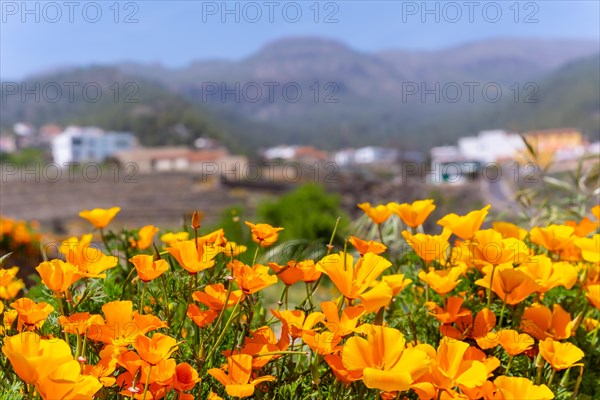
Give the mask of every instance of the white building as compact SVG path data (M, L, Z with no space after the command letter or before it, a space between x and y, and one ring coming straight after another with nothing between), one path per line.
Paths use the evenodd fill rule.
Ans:
M477 136L469 137L465 137L458 140L458 147L463 159L481 162L482 163L490 163L513 159L517 153L524 149L524 143L519 135L514 133L510 133L503 130L490 130L488 131L481 131Z
M124 151L131 150L136 143L135 138L131 133L119 132L106 132L101 129L94 127L76 127L70 126L63 132L55 137L52 142L52 150L54 161L60 165L72 162L102 162L119 151Z

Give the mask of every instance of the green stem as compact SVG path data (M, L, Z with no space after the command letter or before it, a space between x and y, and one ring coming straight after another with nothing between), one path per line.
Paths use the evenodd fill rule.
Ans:
M548 381L547 386L550 387L551 387L551 385L555 376L556 370L554 369L552 369L552 372Z
M255 252L253 259L252 265L253 267L256 263L256 262L260 248L260 246L258 245Z
M148 375L147 375L143 393L142 400L145 400L147 392L149 385L150 376L151 372L153 366L151 364L148 371Z
M144 314L143 306L144 298L146 287L146 283L142 281L142 288L139 305L139 314L142 315Z
M577 396L579 391L580 385L582 381L584 367L582 364L580 367L580 372L578 377L576 383L573 393L572 397L573 399L577 399Z
M508 373L509 371L514 357L513 356L509 356L509 357L505 372L504 371L504 375L508 376Z
M491 277L489 286L487 289L487 308L489 309L491 304L492 296L492 290L493 282L496 266L497 265L494 265L491 273Z
M240 296L233 309L230 316L227 321L221 332L221 333L214 344L211 348L205 360L209 360L212 355L216 350L220 344L224 336L232 322L237 313L240 302L241 296Z

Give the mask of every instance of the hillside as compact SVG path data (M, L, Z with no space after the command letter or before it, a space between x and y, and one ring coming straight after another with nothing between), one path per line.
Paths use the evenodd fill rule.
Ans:
M139 133L142 142L148 145L186 143L201 135L218 137L237 148L251 149L281 143L308 143L329 149L373 143L425 149L432 145L452 142L457 137L490 128L525 129L573 125L591 135L598 132L598 104L600 100L598 58L598 42L569 40L499 39L478 42L432 52L409 52L392 50L373 54L360 52L336 41L319 38L288 38L273 42L251 56L238 61L213 60L195 62L184 68L170 69L158 64L125 63L107 67L79 68L31 78L32 82L98 82L106 88L102 101L95 103L82 101L81 96L73 101L50 103L20 102L18 96L10 96L2 111L2 122L5 126L16 121L96 124L107 128L131 130ZM127 82L135 83L137 103L114 102L114 91L107 89L116 82L122 90ZM487 84L501 89L502 96L498 102L489 102L480 89ZM284 96L282 89L288 83L302 89L302 96L296 101ZM455 102L453 91L439 93L445 87L459 87L463 91ZM479 85L473 99L469 99L466 82ZM422 96L422 90L435 88L437 83L439 100L433 95ZM223 89L232 90L239 95L222 93ZM275 85L271 95L265 84ZM262 88L262 94L251 91L257 87Z

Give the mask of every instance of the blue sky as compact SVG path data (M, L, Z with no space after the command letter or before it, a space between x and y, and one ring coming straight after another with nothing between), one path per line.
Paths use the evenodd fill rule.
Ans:
M432 50L487 38L514 37L600 39L600 1L483 1L430 2L414 1L280 1L230 2L214 1L121 1L74 2L74 6L66 6L64 0L53 2L29 1L24 9L22 1L0 0L0 79L20 79L34 73L69 65L107 64L121 61L158 62L171 67L183 66L194 60L219 58L240 59L256 51L270 41L287 36L320 36L339 40L360 51L370 52L388 49Z

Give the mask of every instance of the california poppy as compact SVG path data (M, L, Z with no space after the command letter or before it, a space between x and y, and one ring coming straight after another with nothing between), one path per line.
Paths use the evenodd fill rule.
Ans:
M428 371L430 361L426 353L418 349L405 347L405 339L402 333L395 329L374 325L364 327L367 337L366 339L355 336L348 339L343 347L342 354L343 365L348 371L361 379L367 388L374 388L385 391L403 391L408 390L413 382Z
M191 390L196 384L200 379L198 373L190 364L184 362L180 363L176 366L174 379L173 381L173 385L176 390L180 392Z
M358 204L358 206L374 223L378 225L384 223L392 214L392 212L388 206L382 204L372 207L370 203L366 202Z
M181 266L183 268L191 274L195 274L203 270L213 267L215 262L214 259L221 251L220 247L213 245L202 244L197 246L195 240L188 240L184 241L176 241L171 243L171 246L166 249L178 262Z
M556 341L551 338L547 338L539 343L539 351L543 358L556 370L561 370L569 368L574 365L584 357L583 351L573 344L567 342L561 343L563 342Z
M500 397L496 396L493 398L501 398L507 400L516 400L520 399L537 400L550 400L555 397L553 392L545 385L536 385L527 378L517 377L500 376L494 380L494 384Z
M26 325L32 327L41 322L47 319L48 315L54 310L54 307L47 303L43 302L38 303L28 298L21 298L10 304L17 312L20 321Z
M189 239L189 233L184 231L180 232L174 232L176 233L170 232L166 233L160 236L160 240L170 246L175 242L180 241L185 241Z
M326 318L324 314L319 312L314 312L307 314L301 310L287 310L281 311L275 310L271 310L271 313L282 322L283 328L283 332L289 333L294 338L298 338L302 336L303 332L312 330L313 326L322 321Z
M129 259L129 260L135 267L137 273L140 279L144 282L149 282L157 278L169 269L169 265L166 260L162 259L154 260L154 257L150 255L139 254Z
M73 360L70 347L64 340L47 340L40 338L40 336L33 332L23 332L14 336L4 338L4 342L2 347L2 351L8 359L17 375L28 384L33 384L48 374L59 365Z
M503 238L512 238L520 240L524 240L528 234L528 233L525 229L521 228L517 225L507 222L497 221L492 223L493 229L500 233Z
M228 294L228 290L224 286L225 285L218 283L220 284L207 285L203 291L194 291L192 298L208 307L209 309L219 311L234 305L244 297L244 295L241 290L230 290Z
M89 328L93 325L100 325L104 324L104 320L101 315L94 314L94 316L88 312L80 312L67 316L60 316L58 319L59 324L62 326L64 332L67 332L73 334L82 335L86 334Z
M474 236L475 232L479 230L491 206L488 205L479 210L472 211L463 216L459 216L456 214L452 213L445 216L441 219L437 221L438 224L448 229L457 236L464 240L469 240Z
M0 299L5 300L11 300L17 295L19 291L25 287L24 282L20 279L16 277L19 270L19 267L13 267L8 269L0 268Z
M285 285L290 286L299 281L303 279L304 275L304 271L298 267L296 261L291 260L284 267L274 262L268 263L268 266L274 271L277 276Z
M226 393L234 397L247 397L253 394L256 386L263 382L274 381L276 377L269 375L251 379L252 367L252 356L245 354L238 354L227 357L227 374L223 369L215 368L209 369L207 372L225 386Z
M240 254L246 252L247 248L247 246L241 245L234 242L229 241L224 245L222 247L223 254L224 254L228 257L232 258L235 257Z
M389 203L388 206L394 213L400 217L405 224L413 228L415 228L423 224L429 215L434 211L436 207L432 199L427 199L423 200L416 200L411 204L405 203L401 204L395 203Z
M260 247L268 247L274 244L278 240L279 234L278 232L282 231L285 228L278 227L274 227L268 224L263 223L255 224L245 220L245 224L250 227L253 241L259 244Z
M574 324L569 313L562 308L559 304L553 304L553 312L547 307L539 303L535 303L531 306L526 308L522 316L521 328L524 332L529 334L539 340L543 340L549 337L559 340L566 339L571 337Z
M156 333L150 338L143 335L138 335L133 343L133 346L142 359L152 365L156 365L161 361L167 359L177 348L177 341L171 337L160 333Z
M410 246L421 259L428 263L435 260L445 260L449 254L450 246L448 240L452 233L449 229L444 229L440 235L431 235L419 233L414 235L407 231L403 231L402 235Z
M524 333L520 333L514 330L508 329L504 329L497 332L496 342L511 356L515 356L522 353L527 350L531 348L535 343L533 339L528 334Z
M252 294L278 282L277 276L269 275L269 268L263 265L257 264L251 267L237 260L233 260L233 262L228 263L228 267L231 271L235 281L244 294Z
M64 293L76 279L76 275L78 271L77 267L70 263L57 259L40 263L36 269L42 278L42 282L52 291L55 293Z
M103 385L100 382L95 376L81 374L81 368L78 362L74 360L56 365L52 372L38 380L35 385L37 390L43 399L89 399L93 398L96 392L101 389Z
M216 318L220 314L214 310L201 310L197 305L193 304L188 304L187 315L198 327L203 328L211 324Z
M366 241L351 235L349 241L360 254L362 256L368 253L380 254L386 251L387 247L383 244L379 242L372 240Z
M534 243L544 247L548 250L554 252L561 250L566 246L574 239L573 234L575 230L573 227L565 225L559 225L553 224L543 228L535 227L530 231L530 240Z
M95 228L101 229L107 226L121 209L120 207L113 207L109 209L104 209L96 208L92 210L84 210L79 213L79 216L87 220L94 225Z
M597 284L593 285L588 285L586 289L586 296L590 302L593 306L600 310L600 284Z
M104 278L107 276L103 272L116 266L118 261L116 257L105 255L100 249L93 246L91 241L93 236L90 234L83 235L81 239L74 237L68 239L62 242L59 251L64 254L67 261L77 267L78 271L74 278L78 279L81 277L96 278Z
M146 225L139 229L138 234L138 239L130 239L130 244L131 242L132 247L136 248L140 250L144 250L150 247L152 243L154 236L159 230L159 228L153 225Z
M475 284L488 288L490 287L490 282L494 268L493 281L491 288L500 298L503 301L511 305L516 304L522 301L530 295L540 289L540 285L535 282L532 278L520 270L513 268L512 263L497 265L496 267L489 265L483 268L484 278L475 281Z
M320 303L321 309L326 318L326 322L324 324L330 332L331 331L335 336L343 337L353 333L358 323L360 318L366 311L363 305L346 307L342 310L341 317L338 313L338 308L334 302L329 301Z
M581 253L584 260L594 263L600 263L600 234L596 234L591 238L580 238L576 239L574 243L577 247L581 249Z

